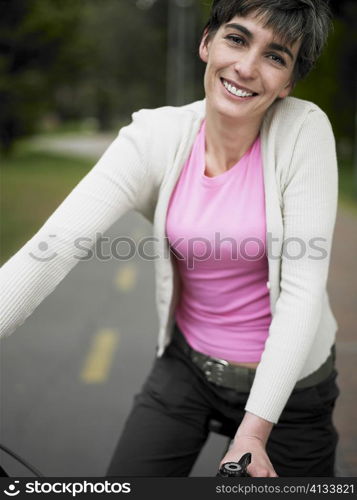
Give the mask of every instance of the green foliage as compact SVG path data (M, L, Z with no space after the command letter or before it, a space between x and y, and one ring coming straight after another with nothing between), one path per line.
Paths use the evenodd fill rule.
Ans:
M0 125L0 139L3 150L8 150L16 137L27 134L33 131L37 120L51 105L53 101L53 94L59 82L69 77L68 60L73 60L73 49L76 30L80 19L81 0L11 0L2 0L1 5L0 27L2 35L1 39L0 78L0 102L1 106ZM74 67L70 69L72 79Z
M102 129L110 128L123 115L127 115L137 109L162 105L165 92L166 64L166 13L167 3L159 1L148 11L137 8L135 0L1 0L2 14L0 18L2 54L0 60L0 102L1 106L0 137L3 150L8 150L15 138L33 132L38 127L39 121L46 113L54 113L60 120L79 119L86 117L96 117Z
M59 122L80 120L90 117L95 118L101 129L109 129L138 109L166 105L168 0L157 0L147 11L138 7L137 0L0 0L1 11L0 20L1 37L0 76L0 139L3 150L10 148L14 138L34 132L45 114L53 114ZM357 22L357 6L355 0L332 1L338 16L335 20L335 30L316 68L307 79L297 85L294 95L315 102L326 111L332 122L339 144L343 144L346 158L351 160L354 129L354 117L356 102L356 71L353 63L357 52L355 29ZM194 98L201 99L204 95L202 80L204 69L197 52L200 35L209 13L212 0L197 0L196 43L190 55L195 62L194 75Z
M306 79L298 83L293 95L300 98L312 101L321 107L328 115L332 123L335 135L342 143L350 145L342 153L351 161L353 152L352 145L354 141L355 126L356 86L355 68L352 63L357 48L355 38L346 28L346 24L340 19L336 19L334 23L334 31L330 37L329 42L316 67Z
M356 177L357 173L353 168L352 163L341 161L339 164L339 204L345 206L351 211L357 214L357 181Z
M166 63L166 2L155 4L153 8L149 10L138 9L132 0L107 0L99 5L96 0L88 0L82 12L81 36L86 40L90 48L86 63L85 80L89 83L82 87L90 103L88 111L99 119L101 129L107 129L111 127L116 117L130 114L134 111L143 107L155 107L163 104L162 97L165 93Z

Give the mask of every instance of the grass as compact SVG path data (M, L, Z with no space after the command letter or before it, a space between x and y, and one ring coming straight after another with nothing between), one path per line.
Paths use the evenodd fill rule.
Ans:
M13 254L30 238L39 230L42 225L75 186L94 165L93 160L61 156L54 154L27 150L26 147L19 147L11 157L1 159L2 169L1 210L1 263L5 262Z
M31 238L75 186L93 166L95 162L93 160L29 150L25 145L20 145L11 157L2 160L1 230L1 251L0 262L4 262L20 248L27 240ZM341 165L339 176L339 204L357 215L357 198L352 165Z

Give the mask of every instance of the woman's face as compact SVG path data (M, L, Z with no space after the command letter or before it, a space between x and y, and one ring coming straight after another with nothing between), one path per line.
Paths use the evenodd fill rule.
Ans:
M206 98L209 106L219 113L231 118L255 120L260 121L269 107L278 97L283 98L288 95L292 87L292 79L294 66L300 45L300 41L291 46L284 45L270 28L264 28L262 22L252 14L246 17L236 16L229 22L221 26L207 44L205 35L201 42L199 52L201 59L207 63L204 80Z

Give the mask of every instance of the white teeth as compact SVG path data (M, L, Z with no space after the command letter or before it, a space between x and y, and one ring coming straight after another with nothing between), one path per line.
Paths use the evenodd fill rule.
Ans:
M241 97L249 97L253 96L253 93L250 93L240 89L238 89L230 84L224 80L223 79L223 83L225 87L228 91L234 95Z

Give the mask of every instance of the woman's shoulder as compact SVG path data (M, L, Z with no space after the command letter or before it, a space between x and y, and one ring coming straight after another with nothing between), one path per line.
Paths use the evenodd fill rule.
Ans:
M313 102L289 96L274 103L266 114L263 125L263 136L269 141L274 141L275 138L280 143L282 137L285 138L285 145L291 141L294 142L299 134L302 128L313 128L322 125L324 129L331 129L331 124L325 112L317 105Z
M137 111L132 114L133 119L142 119L155 120L159 122L175 119L179 120L190 119L194 119L199 117L203 117L205 113L205 99L195 101L184 105L178 106L167 105L155 108L143 108Z
M290 96L283 99L277 100L271 107L267 113L266 117L266 121L270 123L277 122L285 126L290 122L296 123L299 122L303 122L310 113L316 113L321 116L327 117L324 111L316 104L310 101Z
M305 111L318 110L322 111L320 107L311 101L291 96L287 97L276 102L277 108L294 110L295 111Z
M144 140L143 136L145 136L145 141L150 144L150 150L153 155L158 156L162 159L162 155L169 155L174 153L183 139L188 138L196 128L196 125L204 118L205 110L205 99L180 106L164 106L156 108L143 108L137 111L132 114L132 130L136 132L135 138L139 141Z

